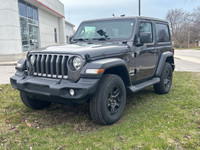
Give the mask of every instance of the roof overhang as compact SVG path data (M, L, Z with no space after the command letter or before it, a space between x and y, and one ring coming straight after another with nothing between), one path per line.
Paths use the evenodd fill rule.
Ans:
M71 23L65 20L65 24L67 24L73 27L74 27L76 26Z

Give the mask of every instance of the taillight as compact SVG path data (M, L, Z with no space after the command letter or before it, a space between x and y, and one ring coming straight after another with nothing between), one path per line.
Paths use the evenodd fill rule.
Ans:
M174 56L174 48L172 48L172 52Z

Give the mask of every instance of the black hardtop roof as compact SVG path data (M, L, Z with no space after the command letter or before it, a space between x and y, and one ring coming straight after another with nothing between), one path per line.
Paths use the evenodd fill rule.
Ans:
M92 22L97 21L112 20L116 20L131 19L135 19L150 20L157 21L161 22L168 23L166 20L155 18L150 17L138 16L134 16L130 17L116 17L104 18L98 19L86 20L82 22Z

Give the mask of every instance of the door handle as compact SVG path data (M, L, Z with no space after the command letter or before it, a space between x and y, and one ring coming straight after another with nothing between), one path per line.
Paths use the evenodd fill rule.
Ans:
M133 58L137 57L140 53L138 52L134 52L132 55Z

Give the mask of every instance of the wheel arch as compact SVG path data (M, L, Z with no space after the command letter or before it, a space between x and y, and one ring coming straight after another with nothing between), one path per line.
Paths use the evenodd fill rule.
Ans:
M173 56L169 56L169 58L168 56L165 62L169 62L171 65L174 72L175 67L174 64L174 57Z
M170 63L171 67L172 65L173 72L175 68L174 61L174 57L172 52L166 52L162 53L162 55L160 56L160 60L159 60L155 75L156 76L161 76L162 71L164 67L165 63L166 62Z
M92 62L85 65L81 72L81 77L92 78L100 78L105 74L115 74L121 77L124 82L125 86L130 86L131 84L131 80L128 71L127 64L123 59L117 58L108 58L104 59L98 60ZM104 72L101 74L87 74L86 71L88 69L104 69Z
M126 87L131 85L131 81L129 76L128 71L126 67L122 65L116 65L118 66L114 66L110 68L107 68L104 72L104 74L113 74L117 75L121 77Z

